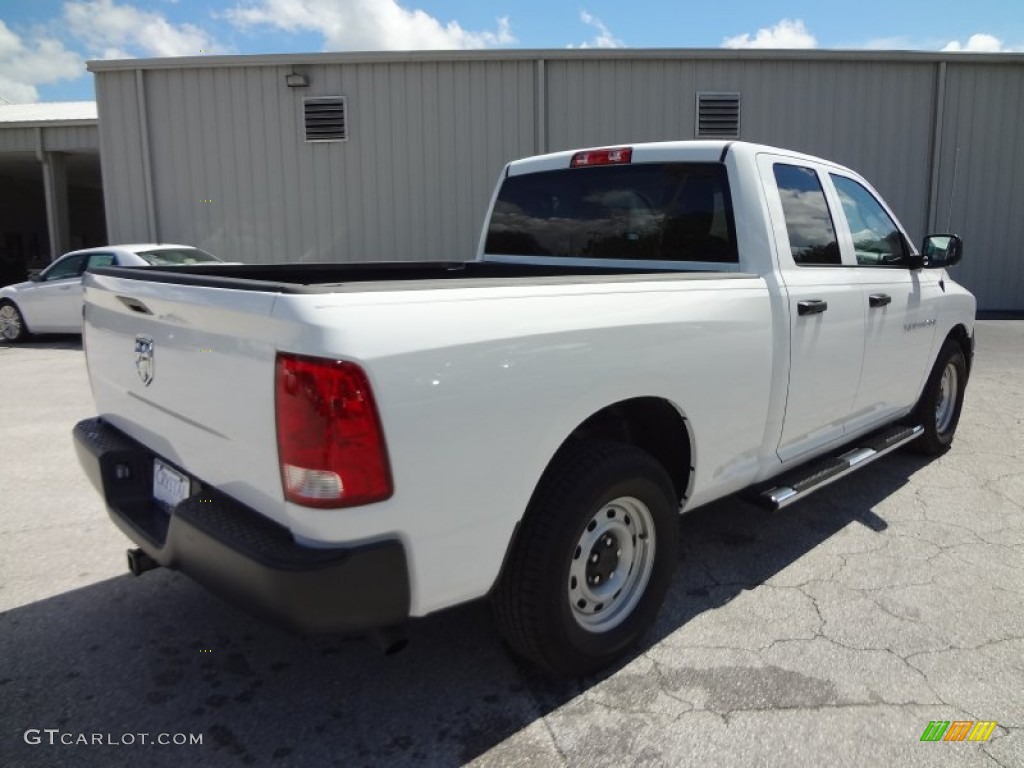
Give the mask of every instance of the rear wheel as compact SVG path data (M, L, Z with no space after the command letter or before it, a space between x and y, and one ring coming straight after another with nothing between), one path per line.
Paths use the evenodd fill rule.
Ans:
M914 444L915 450L928 455L938 455L946 451L951 444L960 418L967 375L966 363L962 346L948 338L941 349L914 414L914 421L924 427L924 433Z
M637 641L653 620L669 585L677 558L677 502L671 482L662 466L647 453L632 446L600 441L587 441L565 448L545 474L529 506L514 548L493 597L496 623L514 652L557 674L588 674L612 662Z
M0 305L0 339L9 342L16 343L24 340L29 334L23 318L17 306L9 300L1 300Z

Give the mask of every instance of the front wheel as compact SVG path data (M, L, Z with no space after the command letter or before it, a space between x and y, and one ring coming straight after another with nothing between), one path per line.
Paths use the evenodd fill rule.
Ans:
M664 468L649 454L632 446L602 441L586 441L564 448L544 476L533 497L492 599L497 625L514 652L557 674L581 675L596 671L622 655L647 630L664 598L677 561L677 499Z
M15 343L25 340L28 335L28 331L20 311L14 303L8 300L2 300L0 304L0 339L8 342Z
M924 433L913 445L919 452L929 455L940 455L948 449L952 442L960 417L967 378L967 370L963 349L957 342L947 339L941 349L914 414L914 421L924 427Z

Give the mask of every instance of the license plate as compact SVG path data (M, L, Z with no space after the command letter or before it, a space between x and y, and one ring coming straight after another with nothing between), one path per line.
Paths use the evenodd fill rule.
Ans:
M159 459L154 459L153 488L153 495L155 499L168 507L172 508L189 497L191 493L191 483L188 477L165 464Z

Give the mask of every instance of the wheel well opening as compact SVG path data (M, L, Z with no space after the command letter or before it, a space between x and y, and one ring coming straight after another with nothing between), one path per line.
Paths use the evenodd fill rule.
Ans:
M651 397L630 399L609 406L594 414L576 428L567 441L589 439L607 439L635 446L649 453L662 464L672 481L677 497L681 500L686 498L692 470L692 454L689 434L685 420L675 407L664 399Z
M946 339L951 339L957 342L962 348L965 360L968 376L970 373L972 364L971 343L970 338L965 327L958 324L952 328Z
M566 438L546 468L534 492L542 487L559 454L575 441L591 439L606 439L635 446L650 453L665 469L671 480L678 500L687 498L692 472L691 439L685 418L668 402L660 398L649 397L626 400L607 407L589 417ZM511 537L497 577L492 588L499 584L520 536L523 520L519 520Z

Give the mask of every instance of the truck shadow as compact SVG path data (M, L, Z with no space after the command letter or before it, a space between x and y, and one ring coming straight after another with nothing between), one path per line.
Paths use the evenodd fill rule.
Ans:
M404 652L387 658L368 642L333 638L302 639L273 629L225 605L181 575L161 570L136 579L126 574L0 614L0 719L5 725L4 764L58 764L70 747L25 744L23 733L28 728L56 728L75 734L202 733L202 747L88 746L75 749L75 764L113 766L201 764L391 765L458 765L474 759L616 672L580 680L552 680L508 656L492 626L486 604L478 602L417 621L409 627L410 645ZM683 557L670 594L645 647L658 643L695 616L726 604L742 592L765 582L848 525L864 525L883 536L887 524L871 510L925 464L922 458L899 452L880 461L869 472L847 478L785 512L770 515L733 496L683 517L680 529ZM641 647L618 670L645 651Z

